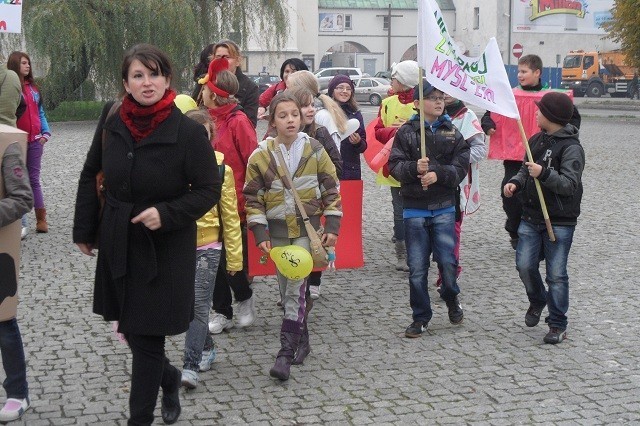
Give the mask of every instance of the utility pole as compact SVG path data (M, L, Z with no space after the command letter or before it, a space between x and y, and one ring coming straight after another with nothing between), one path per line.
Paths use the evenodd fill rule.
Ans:
M388 7L388 13L384 15L376 15L376 17L386 17L388 21L387 32L387 69L388 71L391 67L391 17L401 17L404 15L392 15L391 6L389 2Z

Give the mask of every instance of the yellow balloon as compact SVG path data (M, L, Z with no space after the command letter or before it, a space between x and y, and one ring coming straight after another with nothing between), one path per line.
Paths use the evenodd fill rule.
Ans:
M180 94L175 97L174 102L176 106L180 109L183 114L187 112L198 108L197 103L189 96L185 94Z
M287 278L293 280L300 280L309 275L313 268L313 260L310 253L302 247L294 245L290 245L286 246L271 248L270 255L280 273Z

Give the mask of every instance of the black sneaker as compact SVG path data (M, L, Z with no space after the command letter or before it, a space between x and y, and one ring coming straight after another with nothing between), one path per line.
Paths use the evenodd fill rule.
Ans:
M428 323L420 321L414 321L405 331L405 336L409 338L416 338L421 336L424 331L426 331Z
M545 343L550 344L557 344L562 342L567 337L566 330L563 330L556 327L550 327L549 332L545 335L544 339L543 339Z
M526 326L530 327L534 327L539 323L542 312L546 305L544 305L537 307L531 303L525 315L525 322Z
M454 299L450 301L445 301L448 308L448 315L451 323L456 325L462 323L464 318L463 311L460 304L457 295Z

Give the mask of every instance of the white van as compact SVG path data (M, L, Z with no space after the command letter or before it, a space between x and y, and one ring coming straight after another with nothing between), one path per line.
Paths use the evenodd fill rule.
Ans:
M346 75L352 78L352 79L364 76L360 68L340 67L332 67L328 68L320 69L314 73L314 74L318 80L321 91L327 88L329 83L334 76L339 74Z

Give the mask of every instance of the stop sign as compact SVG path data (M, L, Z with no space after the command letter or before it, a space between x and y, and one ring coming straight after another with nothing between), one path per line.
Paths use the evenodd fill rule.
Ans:
M518 59L522 56L523 51L523 47L521 44L517 43L515 43L512 48L512 52L514 56Z

